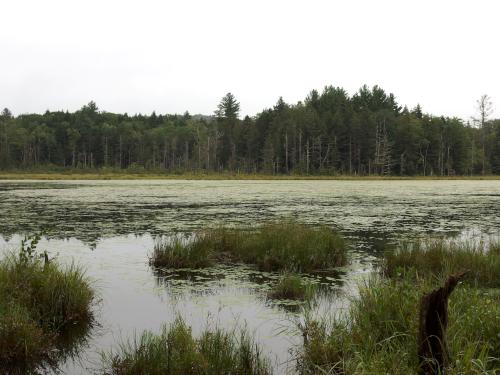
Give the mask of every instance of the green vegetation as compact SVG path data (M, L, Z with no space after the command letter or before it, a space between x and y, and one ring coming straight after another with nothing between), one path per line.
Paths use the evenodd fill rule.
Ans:
M335 317L330 321L326 318L322 321L308 321L304 328L306 339L298 365L301 373L306 374L330 373L335 374L414 374L418 366L417 355L418 306L421 296L432 288L432 284L427 280L419 280L416 284L413 278L406 277L402 280L380 279L369 283L361 288L359 297L353 300L347 315ZM455 291L450 300L448 333L450 350L455 361L449 374L494 374L494 369L499 365L500 351L498 336L498 328L500 312L500 293L496 291L487 291L462 286Z
M91 304L94 299L94 293L87 278L79 267L72 265L63 270L56 262L43 261L37 254L35 249L39 238L35 237L32 241L23 241L21 253L8 255L0 261L0 369L14 373L18 370L21 374L27 369L52 363L59 354L67 349L58 347L63 341L67 344L76 341L77 337L70 337L73 330L78 337L82 335L81 324L89 326L92 320Z
M443 240L429 240L402 244L397 250L386 253L383 265L383 272L389 277L395 277L407 273L422 276L439 276L453 274L465 270L470 270L465 280L476 286L481 287L500 288L500 243L493 243L488 247L483 243L476 244L459 242L451 242Z
M445 273L466 265L473 272L469 283L459 286L450 299L448 332L448 345L453 361L447 374L494 374L500 363L500 342L498 338L498 329L500 313L500 296L497 281L489 277L499 273L498 264L493 258L498 257L497 244L487 251L440 242L429 242L425 251L418 243L394 253L389 253L384 267L387 278L375 277L360 287L359 296L353 300L347 313L315 320L308 319L302 328L305 337L304 344L299 353L298 369L301 374L380 374L384 373L397 374L417 373L418 361L417 354L418 309L421 297L439 284ZM494 289L478 288L478 286L496 287ZM488 274L482 278L481 272Z
M465 123L460 119L423 114L420 105L410 110L398 104L395 97L377 86L370 88L364 86L351 97L343 88L327 86L321 93L313 89L303 101L293 104L286 103L280 98L272 108L265 109L254 117L239 118L239 104L230 93L222 99L213 116L156 114L146 115L117 114L99 110L93 101L73 113L60 111L41 114L23 114L16 117L7 109L0 113L0 169L6 170L43 168L57 172L69 169L81 171L101 169L101 173L124 169L132 173L152 172L157 173L240 173L278 175L356 175L440 176L500 174L500 120L489 119L491 104L488 97L482 97L476 124Z
M196 235L193 241L181 235L176 235L171 238L157 242L154 247L152 256L150 260L150 264L156 267L179 268L204 268L212 265L214 260L214 255L213 250L215 246L215 241L209 233L204 233Z
M274 284L268 295L269 298L274 299L304 300L310 300L314 295L315 290L314 286L311 282L305 281L298 275L290 273L284 273L280 278L278 282Z
M393 176L371 175L360 176L352 175L316 175L294 174L282 174L278 175L260 173L202 172L186 172L172 173L167 171L145 170L141 172L126 169L116 170L110 170L109 168L84 170L68 168L66 169L49 169L40 168L32 170L24 170L0 171L0 180L150 180L176 180L180 179L185 180L352 180L356 181L399 180L499 180L500 176L496 175L452 176Z
M346 261L346 244L341 236L327 227L312 228L305 225L292 222L266 224L255 228L236 228L222 227L204 230L195 234L189 241L181 240L177 236L172 240L162 241L155 246L151 260L151 264L158 267L204 267L217 260L228 260L254 264L261 270L270 271L285 270L301 272L306 272L344 265Z
M139 374L158 375L263 375L271 374L272 370L269 362L262 354L258 346L253 342L245 331L238 332L226 332L218 328L204 331L199 338L194 338L190 329L179 317L172 325L163 327L162 331L158 336L150 332L145 332L133 342L121 345L118 353L103 354L104 369L102 373L108 375L135 375Z

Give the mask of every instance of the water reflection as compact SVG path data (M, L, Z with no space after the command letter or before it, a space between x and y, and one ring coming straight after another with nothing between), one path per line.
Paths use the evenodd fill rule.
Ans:
M56 336L52 338L54 346L41 361L27 365L20 364L16 364L12 366L0 363L0 372L10 375L44 375L48 374L61 375L66 373L60 365L70 361L75 363L81 360L81 354L90 348L90 340L94 331L98 329L99 325L93 318L90 322L79 322L71 325L60 330Z
M265 272L259 271L250 266L239 264L221 265L204 269L183 269L177 270L157 268L152 267L152 273L154 274L157 286L161 286L171 298L187 295L194 298L228 294L239 295L254 295L258 302L270 308L281 308L289 312L298 312L303 305L305 301L275 300L268 298L268 293L274 284L278 282L281 276L279 273ZM347 271L333 270L325 272L300 275L304 280L315 285L316 298L311 302L315 305L338 296L343 286Z

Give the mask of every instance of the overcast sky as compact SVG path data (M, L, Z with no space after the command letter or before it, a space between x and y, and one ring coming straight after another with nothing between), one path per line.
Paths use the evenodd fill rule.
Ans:
M378 85L395 94L399 102L412 107L420 102L425 112L468 118L475 114L475 103L481 94L489 94L494 104L495 116L500 117L500 0L372 1L290 1L184 0L180 1L140 0L134 1L114 0L86 1L80 0L1 0L0 8L0 107L8 107L15 114L60 109L73 111L92 99L103 111L136 113L212 113L221 97L230 90L240 102L243 114L253 115L276 102L279 96L292 103L303 99L312 88L321 89L326 85L342 86L351 94L363 84Z

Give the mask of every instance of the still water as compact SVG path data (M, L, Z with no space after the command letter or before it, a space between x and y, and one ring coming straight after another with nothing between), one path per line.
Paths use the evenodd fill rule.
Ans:
M60 364L60 371L65 374L90 374L99 364L99 352L112 349L146 329L156 331L180 314L196 333L208 326L245 327L252 332L274 364L277 373L293 373L293 348L301 342L295 326L300 316L300 306L266 300L266 293L278 275L258 272L247 266L220 266L197 272L185 271L172 272L153 270L148 265L148 256L157 237L179 232L189 232L205 226L218 224L253 225L285 217L312 224L326 224L341 231L350 241L351 264L335 272L307 276L320 285L321 294L314 309L315 313L327 311L342 311L348 304L348 297L356 292L355 284L373 269L373 263L384 248L401 239L422 236L460 236L464 238L498 236L500 225L500 181L167 181L20 181L0 182L0 250L16 249L24 234L43 231L45 238L38 247L58 257L61 263L76 262L85 266L99 293L100 302L96 307L97 325L77 355Z

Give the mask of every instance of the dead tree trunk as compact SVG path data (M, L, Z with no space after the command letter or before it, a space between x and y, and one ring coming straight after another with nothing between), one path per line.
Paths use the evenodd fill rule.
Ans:
M443 286L423 296L420 305L420 315L418 345L419 367L419 374L426 375L431 375L444 374L449 362L449 358L446 340L446 332L448 321L448 299L460 280L463 278L468 271L463 271L449 277Z

